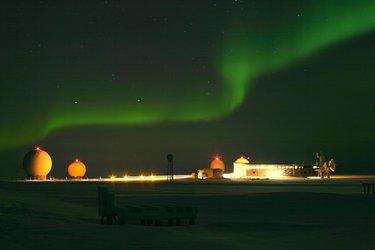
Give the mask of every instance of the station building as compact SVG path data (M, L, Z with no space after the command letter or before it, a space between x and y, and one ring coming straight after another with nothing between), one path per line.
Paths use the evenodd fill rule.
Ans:
M296 177L300 177L317 176L318 174L316 166L312 166L289 164L251 164L248 159L247 159L242 156L236 160L233 164L233 178L241 178L264 177L280 177L285 176Z

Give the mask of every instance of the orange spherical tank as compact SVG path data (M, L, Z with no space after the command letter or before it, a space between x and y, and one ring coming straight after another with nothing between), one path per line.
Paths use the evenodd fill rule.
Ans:
M85 175L86 171L86 167L84 163L83 163L77 159L78 160L76 160L68 166L68 174L73 178L81 178Z
M212 169L219 169L223 170L225 169L225 165L223 161L218 157L214 157L216 158L211 162L210 167Z
M23 163L23 167L27 174L29 179L33 179L42 180L46 179L47 174L49 173L52 168L52 160L49 154L38 147L36 147L36 148L30 151L24 156Z

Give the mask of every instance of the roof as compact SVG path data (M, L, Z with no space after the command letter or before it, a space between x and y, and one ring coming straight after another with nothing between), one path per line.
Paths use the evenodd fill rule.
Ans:
M249 164L249 160L245 158L242 156L241 157L237 159L234 163L239 164Z

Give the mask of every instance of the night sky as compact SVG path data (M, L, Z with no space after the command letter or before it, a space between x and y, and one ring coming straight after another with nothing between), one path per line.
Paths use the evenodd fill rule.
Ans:
M38 144L51 155L54 163L51 175L61 177L67 176L67 165L78 156L86 164L88 177L140 172L166 174L166 153L175 154L175 173L189 174L199 168L207 167L213 155L220 154L231 172L233 160L242 154L257 163L293 163L314 164L316 151L322 150L328 158L336 159L339 173L375 173L375 4L374 0L306 1L208 1L10 1L3 1L0 10L1 60L0 91L0 156L2 160L0 178L23 178L22 159L24 154Z

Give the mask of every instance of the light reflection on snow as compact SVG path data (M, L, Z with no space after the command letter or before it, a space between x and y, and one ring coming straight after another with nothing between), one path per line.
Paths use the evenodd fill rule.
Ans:
M167 176L165 175L150 175L148 176L144 175L134 176L126 175L122 177L117 177L114 175L112 175L108 178L93 178L71 179L58 179L52 178L44 180L18 180L16 181L25 182L150 182L163 181L167 181ZM174 179L177 180L186 179L190 179L192 175L174 175Z

